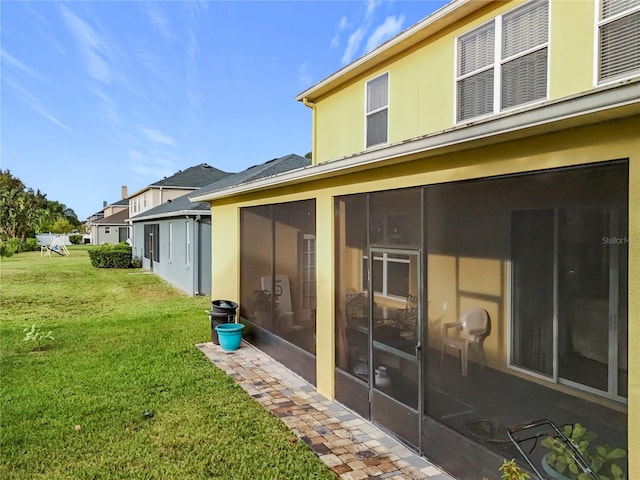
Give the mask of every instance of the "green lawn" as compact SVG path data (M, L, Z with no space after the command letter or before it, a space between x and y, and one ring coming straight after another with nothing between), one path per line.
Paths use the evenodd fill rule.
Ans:
M103 270L91 268L86 247L74 247L70 257L40 258L40 252L22 253L1 261L0 287L0 478L185 479L334 479L335 475L320 462L310 449L201 354L193 345L210 339L209 322L203 311L209 307L209 298L187 298L156 277L139 270ZM44 341L45 349L35 350L35 344L24 342L24 326L35 324L43 331L51 330L54 340Z

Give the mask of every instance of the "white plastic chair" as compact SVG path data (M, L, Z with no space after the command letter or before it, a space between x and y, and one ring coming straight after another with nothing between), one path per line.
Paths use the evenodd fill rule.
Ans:
M443 362L445 350L447 347L455 349L459 351L463 376L467 376L468 370L468 352L470 347L478 347L483 366L485 362L485 357L483 345L485 339L488 335L490 326L488 313L482 308L474 307L464 312L461 316L459 321L455 323L443 323L443 329L441 359L441 365Z

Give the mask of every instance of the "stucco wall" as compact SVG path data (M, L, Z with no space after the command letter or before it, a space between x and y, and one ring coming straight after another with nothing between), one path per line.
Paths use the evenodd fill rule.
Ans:
M630 445L640 445L640 339L640 249L636 247L640 240L640 139L637 134L638 117L605 123L452 154L431 157L395 166L348 175L294 187L277 189L272 197L268 190L246 197L214 204L212 208L216 237L213 242L213 265L212 278L214 298L238 298L239 245L238 228L240 207L312 198L316 198L318 307L317 315L317 389L329 398L334 396L334 285L333 240L334 196L495 176L625 158L629 158L629 219L630 223L629 238L629 394L628 401ZM640 454L632 449L629 453L630 472L640 471ZM226 282L218 282L217 278L225 278Z
M314 99L316 106L316 148L313 161L320 163L365 151L365 83L385 72L389 72L389 143L395 143L418 136L441 131L455 126L456 37L518 6L522 1L497 2L481 9L465 21L435 35L346 85L322 98ZM595 74L595 24L596 4L592 0L580 2L551 1L549 10L550 28L548 101L593 89Z

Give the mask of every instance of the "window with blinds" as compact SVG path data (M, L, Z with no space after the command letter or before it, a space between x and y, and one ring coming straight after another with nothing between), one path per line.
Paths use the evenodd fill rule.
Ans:
M536 0L528 3L494 19L490 22L474 29L458 38L457 101L457 121L463 121L547 98L548 39L549 35L548 0Z
M388 142L388 73L386 73L366 83L366 148L376 145Z
M604 82L640 74L640 0L602 0L598 27L599 43L598 70L598 82Z

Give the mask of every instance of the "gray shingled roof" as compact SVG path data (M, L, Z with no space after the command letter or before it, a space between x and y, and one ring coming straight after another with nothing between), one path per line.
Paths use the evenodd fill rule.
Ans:
M205 163L203 163L178 172L171 176L158 181L150 185L150 187L172 187L195 188L204 186L230 175L230 173L222 171Z
M238 173L232 174L227 177L207 185L196 191L189 194L189 196L198 196L242 184L283 173L311 165L311 160L307 158L294 154L290 154L282 157L273 159L262 164L256 165Z
M309 159L293 154L285 156L271 160L259 165L253 166L241 172L228 175L195 191L181 196L169 202L164 203L132 217L133 221L155 218L169 217L180 212L195 212L203 214L210 214L210 203L192 202L188 199L193 196L215 191L271 176L307 166L312 163Z
M122 210L110 216L102 218L98 220L90 223L101 225L115 225L126 224L125 220L129 217L129 210Z
M108 205L115 206L128 206L129 204L129 200L125 198L123 198L113 203L111 203Z

